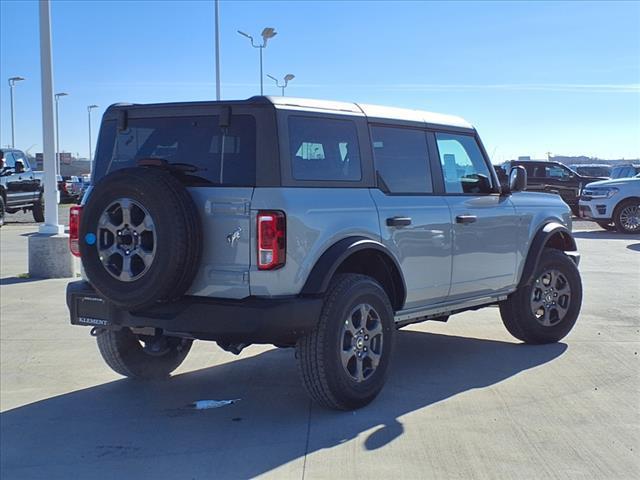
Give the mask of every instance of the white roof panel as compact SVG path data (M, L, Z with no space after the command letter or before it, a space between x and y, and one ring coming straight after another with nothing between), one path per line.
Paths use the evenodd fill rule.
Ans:
M273 103L276 108L302 110L312 110L331 111L361 115L363 114L370 118L406 121L411 121L415 122L472 129L472 125L461 117L450 115L417 110L393 107L324 100L289 97L267 97Z

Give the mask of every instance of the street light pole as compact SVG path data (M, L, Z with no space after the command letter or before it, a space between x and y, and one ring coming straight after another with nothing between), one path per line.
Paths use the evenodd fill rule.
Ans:
M239 30L237 32L241 35L249 39L251 42L252 47L259 49L260 75L260 95L264 95L263 88L263 49L266 48L269 39L275 37L277 33L274 28L268 27L265 27L262 32L261 35L263 39L263 44L256 44L252 36L246 33Z
M216 100L220 101L221 97L220 74L220 63L219 28L219 0L215 0L215 47L216 81Z
M90 174L91 174L93 170L92 165L93 165L92 160L92 133L91 114L91 110L98 107L98 105L93 104L88 106L87 105L88 117L88 123L89 145L89 152L88 157L90 170Z
M15 149L14 119L14 91L13 93L15 83L26 79L24 77L16 76L17 77L12 77L8 79L9 87L10 85L10 100L11 122L11 147Z
M56 142L56 175L61 175L60 160L60 153L59 130L59 125L58 110L59 98L68 95L68 93L61 92L54 95L55 101L55 120Z
M288 86L288 82L294 79L296 75L290 74L285 75L284 80L283 78L284 82L281 86L278 79L268 74L266 75L273 80L278 88L281 88L282 96L284 96L284 92L286 87Z

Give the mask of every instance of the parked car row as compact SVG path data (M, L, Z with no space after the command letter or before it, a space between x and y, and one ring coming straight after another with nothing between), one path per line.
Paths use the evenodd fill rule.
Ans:
M4 224L6 214L31 211L35 222L44 222L43 176L43 172L33 170L27 156L22 150L5 148L0 150L0 226ZM61 203L79 203L90 183L89 175L64 177L57 175L57 183Z
M527 175L527 190L554 193L558 194L571 209L575 216L594 221L606 230L616 230L623 233L640 233L640 166L631 165L614 167L610 172L600 169L601 165L582 165L586 168L575 171L558 162L550 161L511 161L495 168L503 184L513 168L519 166L525 168ZM608 173L611 178L589 176L589 174Z

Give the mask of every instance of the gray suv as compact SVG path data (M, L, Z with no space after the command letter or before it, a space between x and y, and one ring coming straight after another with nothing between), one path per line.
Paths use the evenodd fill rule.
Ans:
M354 409L371 402L383 387L393 351L395 329L426 320L445 321L452 314L497 304L508 332L527 344L554 343L569 333L580 311L582 290L569 207L553 194L525 192L526 171L514 167L507 187L501 187L475 129L461 118L433 113L359 104L278 97L256 97L242 101L110 106L103 118L97 147L92 182L80 206L71 208L71 251L82 258L84 280L68 284L67 299L72 324L90 326L106 363L120 375L144 379L166 377L183 362L194 340L209 340L236 354L252 342L295 348L302 381L312 399L329 408Z

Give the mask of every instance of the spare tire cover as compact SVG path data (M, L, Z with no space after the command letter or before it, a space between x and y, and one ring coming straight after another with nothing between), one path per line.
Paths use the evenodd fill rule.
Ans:
M99 293L118 307L133 310L145 308L159 302L175 300L184 294L191 284L198 268L201 253L202 237L200 219L192 198L180 181L167 171L148 167L139 167L118 170L101 179L93 189L83 209L79 237L79 245L83 266L88 280Z

